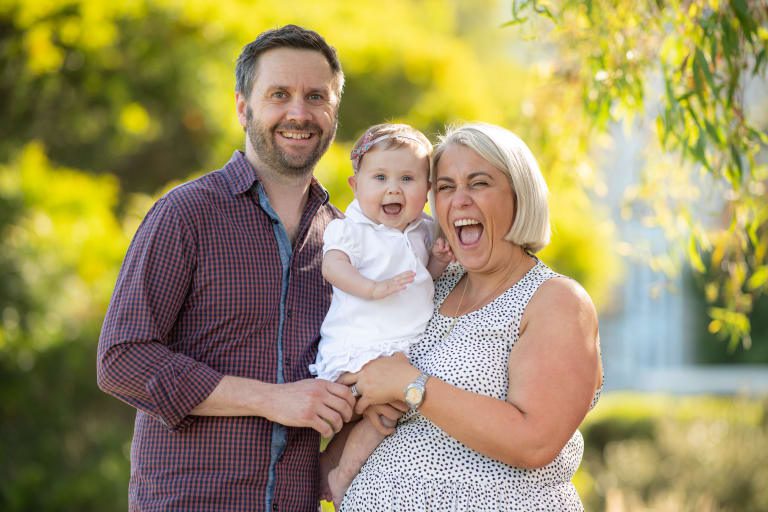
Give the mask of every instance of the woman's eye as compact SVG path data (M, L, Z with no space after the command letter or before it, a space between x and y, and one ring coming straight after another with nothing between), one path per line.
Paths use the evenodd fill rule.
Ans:
M449 190L453 188L453 186L449 185L438 185L437 189L438 191L442 191Z

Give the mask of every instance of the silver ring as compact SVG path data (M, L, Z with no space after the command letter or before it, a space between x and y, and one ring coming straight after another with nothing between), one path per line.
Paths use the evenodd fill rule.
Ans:
M360 392L357 390L356 385L357 384L353 384L350 388L351 393L354 398L358 398L360 396Z

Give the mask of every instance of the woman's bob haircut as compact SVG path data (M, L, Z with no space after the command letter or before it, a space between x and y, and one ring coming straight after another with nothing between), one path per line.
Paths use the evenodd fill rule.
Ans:
M455 144L467 147L507 175L510 181L515 200L514 219L510 230L504 239L521 247L531 254L537 253L549 243L551 232L547 199L548 188L532 152L520 138L505 128L485 123L470 123L455 127L450 127L445 134L439 137L439 142L432 156L433 161L431 182L435 182L439 161L447 147Z

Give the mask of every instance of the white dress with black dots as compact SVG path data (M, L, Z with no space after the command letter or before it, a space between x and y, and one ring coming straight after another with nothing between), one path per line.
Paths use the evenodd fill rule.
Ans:
M342 511L581 511L583 507L571 480L579 465L583 452L583 438L577 430L560 453L548 466L536 469L523 469L510 466L474 451L448 435L417 411L405 414L394 433L385 439L370 457L348 490L341 507ZM509 352L519 336L519 326L525 307L539 286L548 279L560 276L538 261L522 279L485 307L460 317L445 339L453 319L439 314L439 306L464 273L462 266L452 264L436 283L434 314L423 337L412 346L411 361L419 369L457 387L503 400L507 398ZM593 399L592 407L599 397L599 391Z

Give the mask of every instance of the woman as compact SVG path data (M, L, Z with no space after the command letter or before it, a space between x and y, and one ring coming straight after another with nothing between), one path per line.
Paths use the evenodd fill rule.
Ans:
M598 398L602 379L596 311L588 295L576 282L554 273L532 255L548 244L550 233L546 185L530 150L518 137L501 127L478 123L463 126L444 135L433 157L434 212L459 264L450 266L436 283L435 312L422 339L413 346L409 358L394 356L377 359L344 380L362 395L356 407L360 412L372 405L406 401L411 406L394 432L374 452L346 494L341 510L583 510L582 504L570 480L578 466L583 452L583 439L576 429Z

